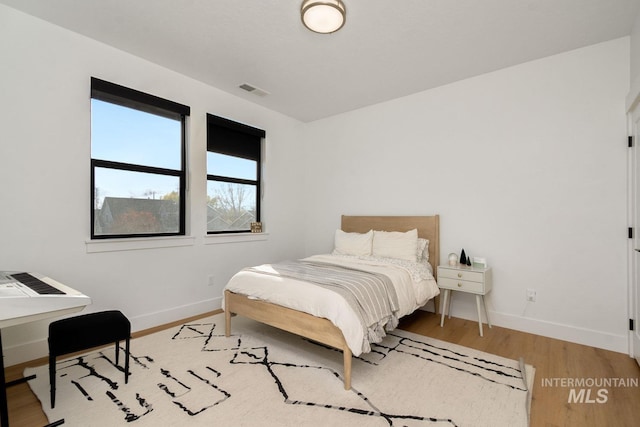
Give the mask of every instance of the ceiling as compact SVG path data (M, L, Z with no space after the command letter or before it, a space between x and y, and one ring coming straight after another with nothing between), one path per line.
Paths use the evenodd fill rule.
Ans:
M328 35L312 33L301 24L299 11L302 0L0 0L4 4L138 56L258 104L306 122L315 120L432 88L477 75L547 56L629 35L636 17L640 12L640 0L345 0L348 21L339 32ZM270 93L265 96L258 96L238 88L244 82Z

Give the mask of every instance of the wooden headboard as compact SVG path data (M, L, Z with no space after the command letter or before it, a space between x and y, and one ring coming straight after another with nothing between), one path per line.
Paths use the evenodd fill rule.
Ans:
M346 232L366 233L370 230L406 232L415 228L418 232L418 237L424 238L429 240L429 261L433 268L433 274L436 275L437 267L439 264L439 215L427 216L351 216L343 215L341 219L341 229Z

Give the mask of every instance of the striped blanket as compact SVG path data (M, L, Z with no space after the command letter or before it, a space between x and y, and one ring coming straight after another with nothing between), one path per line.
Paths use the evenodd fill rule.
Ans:
M387 276L377 273L326 263L297 260L271 264L273 272L261 270L253 267L244 269L255 273L272 275L310 282L333 291L342 296L353 309L360 320L368 343L378 343L383 339L387 331L393 330L398 324L397 314L399 307L398 298L392 282ZM370 347L363 344L363 348Z

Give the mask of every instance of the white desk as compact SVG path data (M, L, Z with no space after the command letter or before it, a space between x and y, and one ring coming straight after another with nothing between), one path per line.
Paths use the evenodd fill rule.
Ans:
M9 427L6 388L23 382L30 378L25 378L7 383L5 376L4 359L1 334L2 328L61 316L82 310L86 305L91 304L91 299L77 291L51 279L35 273L33 275L47 284L56 288L63 293L55 295L45 295L39 294L10 277L13 272L0 272L0 414L0 427Z

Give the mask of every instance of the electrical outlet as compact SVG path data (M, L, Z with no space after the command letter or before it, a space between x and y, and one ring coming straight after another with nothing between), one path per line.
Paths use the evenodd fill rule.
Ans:
M528 290L527 288L527 301L532 302L536 302L536 290L534 289L529 288Z
M208 286L213 286L214 284L214 277L213 275L209 275L208 278Z

